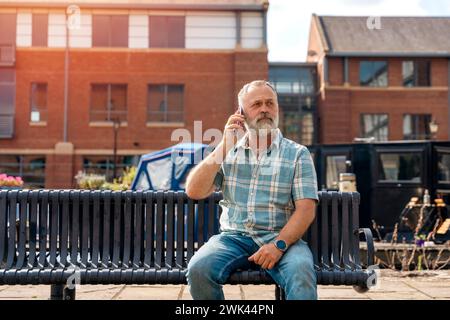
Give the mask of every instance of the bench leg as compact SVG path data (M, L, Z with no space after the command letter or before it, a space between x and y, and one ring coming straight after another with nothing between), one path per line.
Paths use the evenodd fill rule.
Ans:
M285 293L283 289L277 285L275 287L275 299L278 300L286 300Z
M51 289L50 300L63 300L63 297L64 285L51 285Z
M75 300L76 294L76 289L70 289L68 288L64 285L59 284L57 285L51 285L51 291L50 300Z

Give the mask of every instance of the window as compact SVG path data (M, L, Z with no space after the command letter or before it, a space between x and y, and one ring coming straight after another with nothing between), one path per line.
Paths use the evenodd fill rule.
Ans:
M339 189L339 174L347 172L347 163L346 165L347 157L344 155L335 155L331 156L326 156L326 187L329 189Z
M424 60L415 60L413 61L403 61L402 67L403 81L403 85L407 87L424 86L431 86L430 75L430 61Z
M127 120L127 84L91 84L91 99L90 120L91 122L100 121L112 121L116 120L123 121Z
M149 16L149 43L150 47L165 48L185 48L185 16Z
M361 114L361 137L367 138L374 137L376 141L388 141L388 114Z
M98 156L94 155L92 156L85 156L83 159L83 169L86 173L93 174L104 175L107 181L113 181L114 167L114 156ZM137 166L140 158L140 156L128 155L118 155L116 165L116 175L117 177L121 176L123 171L128 167Z
M32 46L40 46L45 47L47 46L48 36L48 14L33 14L32 17Z
M15 98L15 69L11 68L0 68L0 138L12 138L14 129Z
M184 85L149 85L148 90L148 122L184 122L183 109L183 102Z
M47 83L32 83L31 86L31 122L38 122L47 121Z
M5 45L15 45L16 43L16 14L14 13L9 14L5 13L0 13L0 46Z
M421 183L421 154L409 152L410 153L380 153L379 158L380 168L378 180L382 182L396 182L400 181L407 182L414 182Z
M92 43L93 47L128 47L128 15L93 15L92 20Z
M24 183L23 188L45 188L45 171L46 161L44 155L0 155L0 173L4 173L8 175L15 176L19 176L23 179Z
M405 140L423 140L430 139L431 135L429 127L429 123L431 122L431 114L406 114L403 118L403 134Z
M383 87L388 85L388 65L386 61L360 61L360 85L364 86Z
M450 153L439 152L438 155L438 163L437 161L438 169L438 183L441 183L450 184Z

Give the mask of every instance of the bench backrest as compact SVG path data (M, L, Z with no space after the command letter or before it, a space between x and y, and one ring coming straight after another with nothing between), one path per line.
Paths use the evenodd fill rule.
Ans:
M45 268L77 266L95 268L109 267L118 268L185 268L196 250L214 234L218 233L218 220L221 210L218 203L222 197L221 193L214 193L207 198L199 201L191 199L183 192L70 190L1 190L0 195L0 269ZM321 268L340 268L345 266L359 269L359 235L353 231L358 230L359 193L319 192L319 203L315 220L304 238L310 245L316 265Z

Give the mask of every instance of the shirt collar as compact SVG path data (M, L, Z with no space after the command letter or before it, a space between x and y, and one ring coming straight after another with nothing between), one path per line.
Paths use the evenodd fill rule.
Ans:
M275 146L275 147L279 149L280 143L283 137L281 132L279 128L277 128L274 132L274 137L272 137L271 147L270 145L267 150L269 150ZM250 148L248 144L249 132L247 132L237 143L235 146L235 150L239 149L240 148L248 149Z

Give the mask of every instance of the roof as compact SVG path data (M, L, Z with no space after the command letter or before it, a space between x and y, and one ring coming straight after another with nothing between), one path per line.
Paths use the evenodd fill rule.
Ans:
M450 57L450 17L380 17L380 29L370 28L371 22L367 16L312 16L316 20L322 40L328 48L327 55L336 56L435 56Z

